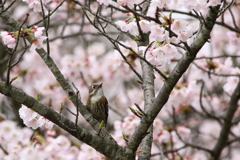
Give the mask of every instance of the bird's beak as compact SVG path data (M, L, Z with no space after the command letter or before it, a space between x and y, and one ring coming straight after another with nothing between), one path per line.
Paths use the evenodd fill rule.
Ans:
M101 88L103 83L102 83L98 85L94 92L95 93Z

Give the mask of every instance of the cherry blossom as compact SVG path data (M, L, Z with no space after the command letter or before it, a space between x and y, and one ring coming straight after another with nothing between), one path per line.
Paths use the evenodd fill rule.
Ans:
M7 45L8 48L14 48L16 45L16 38L14 38L14 35L12 33L4 31L2 31L1 34L2 39L5 45Z
M188 23L187 21L183 20L174 20L173 25L172 23L172 28L175 32L186 31L186 30Z
M154 65L161 66L167 64L169 64L170 63L172 58L174 58L177 54L177 50L173 45L169 44L165 44L165 45L154 48L149 50L146 55L146 59Z
M230 43L231 44L237 46L239 46L240 42L240 35L236 34L238 33L232 32L227 32L227 35L229 39Z
M31 49L33 52L36 48L39 49L43 47L43 41L47 39L47 37L45 36L43 36L43 30L46 28L42 27L34 26L30 29L33 29L34 35L33 43L32 44Z
M29 7L29 8L33 8L34 12L42 12L41 2L38 0L21 0L24 2L28 3ZM51 1L52 0L42 0L42 3L45 5Z
M24 124L31 128L36 129L39 127L45 126L46 129L51 129L53 125L53 123L45 118L41 116L37 113L34 111L30 109L25 106L22 106L19 110L19 114L20 116L23 120Z
M163 27L156 24L154 25L155 24L151 25L150 30L151 34L150 32L150 41L156 41L156 40L160 42L165 41L169 41L169 32Z
M78 160L85 159L90 160L92 159L97 160L101 160L103 158L101 154L99 154L96 150L89 146L85 144L82 144L81 147L81 151L78 155Z
M198 1L196 0L188 1L190 0L180 0L179 3L179 4L183 6L189 11L193 10L193 9L197 11L201 10L200 9L200 6Z

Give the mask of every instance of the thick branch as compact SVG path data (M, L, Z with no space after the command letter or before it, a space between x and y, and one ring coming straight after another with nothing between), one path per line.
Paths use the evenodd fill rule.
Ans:
M152 106L154 98L155 98L154 87L154 72L153 70L148 64L141 60L142 72L143 82L144 100L145 104L144 105L144 111L145 113L149 111L147 110L150 110ZM148 130L148 134L143 139L139 149L139 155L138 159L141 160L145 160L150 159L151 155L152 138L152 134L153 130L152 125Z
M63 89L67 95L68 97L77 108L78 106L78 110L89 123L95 130L98 130L99 126L99 124L92 116L78 97L77 95L72 88L68 83L68 82L64 77L57 66L52 59L44 49L36 49L37 52L40 56L51 71L60 85ZM0 16L7 21L7 23L17 30L18 30L21 25L22 24L20 24L12 18L10 16L8 12L3 12ZM112 137L109 135L105 129L103 129L103 132L101 132L105 138L107 136L108 138L113 140L114 141ZM31 43L32 43L32 40L30 39L27 40ZM1 8L0 11L1 13Z
M91 146L100 152L112 159L125 159L122 153L123 149L115 143L107 138L108 137L101 137L90 133L86 130L85 129L75 125L75 123L71 121L59 113L58 113L51 108L41 103L34 98L28 95L24 92L10 85L5 84L7 83L0 82L0 93L10 97L17 102L18 102L25 105L29 108L35 111L41 115L48 119L54 123L58 126L65 130L78 139L82 141ZM116 158L116 155L120 156Z
M187 52L180 60L174 69L171 73L158 94L150 110L148 110L147 115L148 116L143 116L140 123L131 137L129 141L129 148L135 150L136 150L141 141L141 137L143 137L146 132L151 125L158 114L164 105L168 100L170 94L172 90L178 81L185 72L196 56L198 52L207 41L210 37L210 34L215 23L218 13L219 9L219 5L210 9L205 18L205 24L203 24L197 33L195 38L194 38L193 42L190 46L190 51L192 52Z
M151 107L153 102L154 97L155 99L154 84L154 71L152 67L148 65L145 61L141 60L140 59L142 70L142 77L143 81L142 85L144 93L144 113L148 111ZM151 158L151 150L153 138L153 127L151 126L148 130L148 134L143 138L141 143L139 147L139 154L138 159L141 160L147 160ZM143 34L141 31L141 28L139 28L139 33L141 33L141 36L143 41L138 42L138 45L141 46L147 46L149 43L148 36ZM150 0L147 0L143 5L142 12L140 12L144 15L145 15L150 4ZM144 55L143 51L140 51L139 53L143 58L144 56ZM139 25L137 16L136 16L138 27L140 27Z
M231 99L229 103L227 111L225 116L223 125L221 130L220 135L216 144L213 150L213 156L214 160L220 159L219 158L220 156L222 151L224 148L228 139L228 136L230 132L230 129L232 125L232 121L234 114L236 111L238 107L238 102L240 98L240 79L238 83L238 84L233 93L231 97Z

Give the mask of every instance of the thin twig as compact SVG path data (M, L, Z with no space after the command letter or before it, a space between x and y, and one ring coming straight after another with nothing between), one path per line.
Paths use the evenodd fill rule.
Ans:
M201 87L200 91L200 95L199 100L200 106L203 111L207 116L208 117L213 118L211 119L217 120L221 125L220 120L220 119L213 114L215 113L208 113L208 112L203 105L202 99L203 95L203 91L205 83L202 79L198 80L197 82L202 84Z
M78 89L73 82L72 84L76 91L76 96L77 94L76 99L76 113L75 126L78 134L80 134L80 131L78 129L78 124L79 112L78 107L79 109L78 98L81 96L79 95L80 93Z
M218 13L218 17L222 15L233 3L235 0L232 0L229 4Z
M227 77L231 76L236 77L240 77L240 74L222 74L209 71L201 67L194 62L193 63L194 65L201 70L209 74L221 77Z
M142 114L146 116L146 113L140 108L138 104L134 103L134 104Z
M18 30L18 33L15 47L14 48L11 52L10 54L9 52L10 56L8 61L7 78L6 83L9 84L10 84L10 72L13 66L11 66L12 60L13 57L15 52L16 52L20 38L20 34L21 34L22 27L27 20L29 15L30 14L26 14L26 17L23 22L20 26ZM24 51L22 55L25 53ZM21 56L20 57L21 59Z
M205 151L211 154L214 153L212 151L208 149L201 146L200 146L193 144L192 144L185 142L176 130L175 127L176 129L176 120L174 112L174 107L172 107L173 113L172 115L173 119L173 129L174 129L176 134L180 141L182 141L186 146L190 146L190 147Z

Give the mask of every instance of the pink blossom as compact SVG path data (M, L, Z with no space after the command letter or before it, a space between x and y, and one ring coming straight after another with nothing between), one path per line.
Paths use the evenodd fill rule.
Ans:
M13 160L18 159L19 160L19 156L15 154L11 154L4 156L4 160Z
M8 147L7 150L10 151L11 155L13 153L17 153L22 150L22 147L20 143L14 142L16 143L13 142L11 143L9 143L7 147Z
M23 121L26 126L30 127L35 130L36 129L39 127L38 120L39 119L35 118L30 120L25 120Z
M199 152L194 153L191 159L192 160L209 160L209 159L206 154L202 151L197 151Z
M126 28L127 24L125 21L120 20L114 23L119 26L122 31L127 32L128 30L127 26Z
M34 40L33 41L32 45L30 49L32 51L34 51L36 48L39 49L43 47L43 41L47 39L48 38L44 36L40 36L42 37L37 38Z
M120 21L122 20L115 22L115 24L116 24L120 27L122 31L127 32L128 32L133 35L136 36L139 34L138 29L136 22L133 21L133 22L126 23L125 21Z
M39 150L34 148L34 146L30 146L32 147L27 147L23 148L19 154L18 154L20 158L18 159L21 160L34 160L32 159L38 160L36 159L41 160L45 160L43 159L47 157L46 153L45 156L42 151Z
M17 127L16 123L15 123L11 121L5 120L6 121L1 121L0 124L1 128L0 126L0 139L2 143L2 145L4 145L11 141L11 140L15 140L17 139L13 137L16 136L15 132L17 128ZM7 143L4 143L5 142Z
M159 134L157 141L159 142L157 143L163 144L161 143L166 143L170 141L170 133L168 131L164 130Z
M7 45L8 48L14 48L16 45L16 38L13 37L12 33L4 31L2 31L1 34L2 39L5 45Z
M120 40L121 44L122 44L127 47L130 48L137 53L137 46L136 42L132 41L123 41L125 42L121 41ZM119 47L122 52L124 56L128 56L130 54L131 50L124 47L120 45L119 46Z
M155 48L147 52L146 57L146 59L154 65L158 65L159 66L167 64L171 63L170 62L172 57L176 56L177 51L176 47L173 46L169 44L166 44L166 45Z
M150 6L152 5L158 7L159 8L163 8L165 4L169 2L169 0L152 0Z
M168 41L169 39L169 33L168 31L164 29L164 27L158 25L154 25L154 24L150 26L150 32L151 30L150 37L150 41L156 41L156 40L160 42L164 41Z
M127 0L116 0L118 1L116 2L122 6L126 6L127 4Z
M159 8L159 9L163 8L166 4L166 3L170 2L167 0L152 0L148 9L147 15L153 17L155 17L156 9Z
M190 38L191 35L192 37L192 32L185 31L181 31L180 33L179 31L178 38L179 40L185 42Z
M0 152L0 157L4 157L5 155L4 151L1 149ZM13 157L13 159L14 159L14 158ZM15 159L16 159L16 158L15 157Z
M123 134L122 130L115 130L115 132L113 136L113 137L116 141L118 144L118 145L123 146L127 145L126 144L126 142L123 137L124 132Z
M166 54L165 55L172 57L174 57L177 53L178 52L176 47L168 43L161 47L162 51Z
M62 149L69 149L71 145L71 143L67 137L62 135L59 136L54 140L56 144L59 144L57 145L61 146Z
M224 91L230 95L232 95L232 94L234 91L239 81L239 78L238 77L230 76L231 77L227 77L227 82L225 83L223 87ZM238 68L233 68L230 73L231 74L240 75L240 69Z
M235 32L229 31L228 33L227 31L227 36L229 40L230 44L237 46L239 46L240 44L240 35L239 34Z
M158 134L162 132L163 130L163 123L160 119L156 118L154 121L153 126L153 138L155 141L158 137Z
M239 123L231 128L231 129L234 134L234 135L239 136L240 136L240 122L237 122Z
M82 144L81 146L81 150L78 156L78 160L84 160L82 159L89 160L94 160L92 159L97 160L102 160L103 156L99 153L93 148L89 146L86 144Z
M37 123L39 128L40 127L45 126L45 128L50 130L50 128L51 130L54 124L50 121L44 117L42 116L41 116L39 117Z
M202 133L201 137L203 141L207 142L207 144L209 144L208 148L212 148L214 143L218 137L221 129L221 127L219 123L215 121L214 121L207 120L203 121L200 127L200 132Z
M172 25L172 29L177 32L184 31L188 30L187 29L188 22L184 20L174 20L173 24Z
M21 0L24 2L28 3L29 8L33 8L34 12L42 12L41 2L38 0ZM52 0L42 0L43 5L45 5L51 1ZM44 9L44 6L43 7Z
M31 120L37 118L39 116L38 113L37 113L34 111L30 109L25 106L23 106L19 109L19 113L20 117L24 120L28 120L26 121Z
M43 34L43 30L45 30L45 28L43 27L37 27L35 32L34 33L35 38L41 38L41 37Z
M42 11L41 2L37 0L35 0L30 3L29 4L29 8L33 8L34 12L41 12Z
M180 0L179 3L181 5L187 9L189 10L187 11L190 11L194 9L194 10L199 11L200 10L200 6L197 0Z
M117 0L118 1L116 2L122 6L128 6L130 8L134 7L134 4L138 4L142 2L141 0L130 0L132 1L126 0Z
M21 119L22 118L25 125L34 129L37 129L39 127L45 126L45 128L50 129L53 127L53 123L45 118L41 116L37 113L34 111L30 109L25 106L23 106L19 109L19 114Z
M239 150L234 147L233 146L233 150L232 148L230 155L231 153L231 160L239 160L240 156L239 154Z
M150 22L146 20L141 20L140 22L139 20L140 27L141 25L141 30L145 33L149 32L150 30Z
M209 7L207 5L207 1L205 1L199 0L198 2L200 6L201 10L200 8L200 12L201 12L204 17L209 9Z
M131 22L127 24L126 27L127 31L129 31L129 33L135 36L139 35L138 27L136 22Z
M123 122L122 125L122 130L124 134L129 136L132 135L135 129L140 121L136 116L130 116L132 115L125 117Z
M55 137L56 135L56 131L52 130L47 130L46 133L48 137Z
M186 126L180 126L178 127L177 128L177 132L181 135L187 137L188 137L191 132L191 130L190 129L185 127Z

